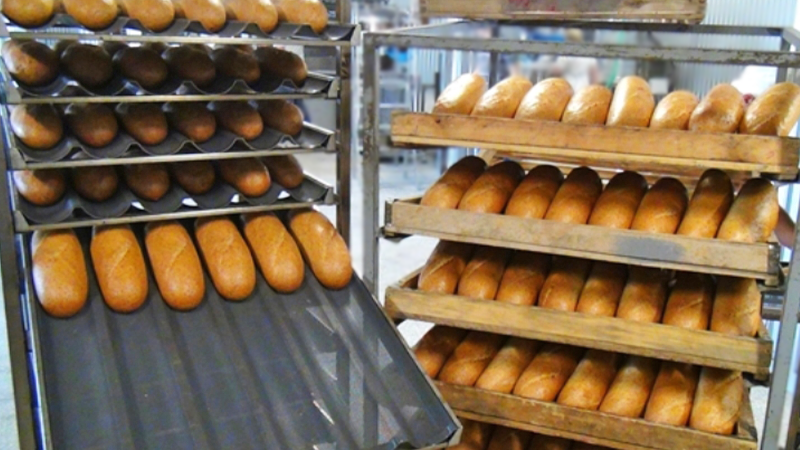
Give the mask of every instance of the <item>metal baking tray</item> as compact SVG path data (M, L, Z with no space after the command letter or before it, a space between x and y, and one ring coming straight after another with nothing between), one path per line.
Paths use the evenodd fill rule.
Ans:
M253 296L243 302L228 302L219 297L206 276L207 295L198 309L188 312L175 312L162 301L151 273L149 298L143 307L131 314L116 314L105 306L87 260L90 285L89 304L71 319L55 319L45 314L34 298L28 269L23 299L29 324L35 398L39 408L39 428L44 444L60 450L153 449L382 449L441 448L456 441L460 425L415 362L404 342L357 276L344 290L332 291L323 288L308 270L302 288L287 296L272 291L260 275ZM79 233L88 253L89 230L81 229ZM28 239L23 240L23 256L28 259Z

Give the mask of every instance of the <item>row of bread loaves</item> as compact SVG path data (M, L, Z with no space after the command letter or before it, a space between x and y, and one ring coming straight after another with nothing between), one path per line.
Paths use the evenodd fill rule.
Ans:
M566 439L534 433L502 426L496 426L467 419L460 419L463 429L460 444L448 448L454 450L609 450L608 448L576 441L570 441Z

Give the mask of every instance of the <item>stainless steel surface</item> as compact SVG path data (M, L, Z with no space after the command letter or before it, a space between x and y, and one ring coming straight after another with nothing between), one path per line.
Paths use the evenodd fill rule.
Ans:
M337 182L336 191L340 197L337 206L337 228L350 248L351 232L350 225L351 215L352 131L352 107L353 103L352 80L352 61L354 49L347 47L342 47L337 58L337 69L339 78L339 106L336 119L339 131L336 137L337 155ZM351 0L338 0L336 12L337 21L349 24L352 20ZM360 29L356 29L356 34L360 36Z
M363 168L362 173L364 186L363 193L364 197L363 220L364 281L367 287L375 296L379 295L378 291L380 236L379 211L380 207L379 197L380 181L379 170L380 150L379 81L379 68L375 43L370 34L366 34L364 41L363 72L364 76L363 101L365 114L363 127L364 133L363 154L362 158Z

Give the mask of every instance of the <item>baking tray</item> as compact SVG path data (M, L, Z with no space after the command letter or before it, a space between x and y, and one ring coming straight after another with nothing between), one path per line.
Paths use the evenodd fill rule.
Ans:
M221 300L206 277L208 290L201 306L190 312L176 312L164 304L149 273L150 293L144 306L132 314L116 314L104 305L89 264L90 295L87 307L70 319L56 319L47 315L34 300L28 275L24 297L30 319L29 337L33 345L35 396L41 411L39 426L43 440L60 450L151 449L399 449L445 447L458 433L459 425L422 372L377 303L357 277L342 291L325 290L308 271L301 289L287 296L272 291L260 275L254 295L241 303ZM84 246L88 247L89 230L78 230Z

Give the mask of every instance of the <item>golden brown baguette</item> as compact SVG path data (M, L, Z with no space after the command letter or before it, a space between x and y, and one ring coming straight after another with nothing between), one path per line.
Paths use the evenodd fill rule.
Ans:
M657 323L661 321L667 296L667 276L659 269L631 266L628 273L628 279L619 302L616 317L629 320L644 322Z
M119 124L113 110L102 104L86 103L88 104L72 104L68 106L65 112L64 118L73 135L79 139L83 144L93 147L103 147L109 144L117 137L119 129Z
M525 95L532 87L531 82L526 78L519 76L513 75L498 83L481 96L471 113L472 116L478 116L508 118L513 118L520 103Z
M564 179L563 175L558 168L548 165L540 165L529 171L514 191L505 210L505 215L536 219L543 219L551 203Z
M60 61L62 72L72 78L83 86L95 88L105 85L112 77L114 73L112 58L102 47L90 44L78 44L69 45L60 56Z
M98 202L104 201L110 198L117 190L119 182L117 173L112 166L87 166L73 168L71 174L72 186L79 195L91 201Z
M37 27L42 25L49 21L58 8L59 4L59 0L4 0L2 3L2 13L12 21L24 27Z
M473 386L484 370L496 355L505 341L505 336L475 331L470 331L448 359L437 378L444 382L456 385Z
M605 124L613 95L611 91L604 86L598 85L591 85L577 91L569 101L561 119L563 123L583 125L600 125Z
M615 89L613 99L610 106L606 123L607 125L611 126L648 127L655 105L655 101L649 85L647 81L637 76L627 76L620 80Z
M158 201L167 193L170 187L170 181L169 174L165 165L161 163L152 163L154 164L136 165L127 165L123 166L123 173L126 184L134 194L143 199L150 201Z
M88 294L88 278L82 246L73 230L58 230L56 231L37 231L33 233L31 240L32 278L36 296L41 306L49 315L60 318L65 318L75 315L82 309L86 302Z
M261 117L265 127L276 130L284 134L291 136L296 136L300 134L304 125L304 116L301 109L293 103L286 100L278 99L274 100L264 100L259 102L258 111Z
M559 394L557 400L558 404L584 409L597 410L603 399L616 374L620 355L613 353L598 350L590 349L585 354Z
M258 47L254 53L258 61L261 72L263 77L269 80L276 81L291 80L296 86L302 86L308 77L308 69L304 60L298 55L290 51L273 47Z
M800 86L793 83L785 82L776 84L753 101L747 108L739 128L739 133L743 134L777 136L788 136L800 117Z
M642 176L635 172L625 171L614 176L609 182L598 199L593 209L588 224L625 229L630 228L637 210L647 190L647 182Z
M145 27L154 31L160 31L166 29L173 22L175 13L174 6L170 0L117 0L117 3L123 15L136 19Z
M673 91L663 98L658 104L653 112L650 122L650 128L659 129L664 129L687 130L691 114L700 102L696 95L688 91Z
M523 397L544 401L554 401L564 385L572 374L585 350L579 348L557 344L546 344L537 354L522 374L516 384L513 393Z
M190 20L199 22L207 30L211 32L218 31L226 25L226 12L221 0L172 0L175 10L176 17L185 18Z
M675 426L685 426L689 419L698 382L700 368L689 364L668 362L663 362L655 383L645 411L644 420Z
M580 294L576 309L579 312L592 315L611 317L615 315L621 296L627 280L627 266L599 261L595 261Z
M295 291L300 287L304 279L305 266L297 244L282 222L272 213L255 213L244 215L244 234L261 272L269 285L277 292L288 293Z
M66 182L64 174L61 170L51 169L40 169L36 170L22 170L13 172L13 181L18 193L26 200L35 205L42 206L46 206L54 204L62 198L66 190Z
M216 119L213 113L203 103L187 102L173 102L165 105L164 109L170 126L196 143L202 143L208 141L216 132Z
M511 336L492 360L478 379L475 386L481 389L510 394L519 377L533 359L541 345L539 342Z
M704 367L701 372L689 423L689 427L702 431L719 434L728 435L732 434L738 421L741 411L745 393L744 381L741 373L717 368Z
M346 243L332 223L322 214L316 211L308 209L300 209L289 212L289 228L297 243L301 252L312 271L321 284L328 289L342 289L349 284L353 273L351 256Z
M534 305L537 300L550 267L550 256L542 254L530 252L516 251L509 260L500 283L496 297L497 301L526 306Z
M205 285L202 267L199 256L190 236L184 227L176 221L152 222L146 226L145 245L157 286L164 301L171 307L178 310L191 310L198 306L203 300L205 293Z
M554 220L567 223L584 224L588 221L594 206L602 191L602 182L594 170L584 167L572 170L558 190L549 207L545 216L546 220Z
M227 45L225 46L217 46L214 50L210 52L210 56L216 67L217 73L222 77L226 77L234 79L240 79L249 84L253 84L259 81L262 75L262 70L258 60L252 51L244 51L241 47L233 45Z
M53 82L59 73L59 58L55 51L43 43L33 40L11 39L2 43L2 58L8 72L13 78L22 84L29 86L42 86Z
M530 448L527 450L570 450L573 442L563 438L538 434L535 434L532 439Z
M515 117L516 119L560 121L566 107L574 92L571 86L566 80L559 78L550 78L541 81L531 88L522 100L517 110Z
M455 209L465 193L486 169L486 162L481 158L474 156L467 156L456 163L452 166L426 191L421 200L420 205L427 206L451 209Z
M478 178L464 194L459 203L458 209L472 212L501 214L511 196L523 177L524 172L520 165L513 161L505 161L490 167L482 174Z
M130 81L134 81L146 89L154 89L160 86L165 82L169 75L169 70L167 64L161 57L160 52L148 46L143 45L138 47L125 47L117 50L112 59L116 69L119 73ZM148 106L158 106L152 104Z
M263 32L268 33L275 29L278 23L279 18L277 9L270 0L222 0L225 7L226 13L228 20L234 20L255 23Z
M301 185L305 179L303 169L296 157L292 155L278 155L263 158L262 161L268 169L271 179L281 186L288 189L294 189Z
M213 103L212 102L211 107L215 114L217 122L221 127L226 129L232 133L247 140L251 140L256 138L262 134L264 127L263 121L257 109L248 103L243 101L222 101Z
M744 114L745 106L742 94L731 84L723 83L712 88L695 109L690 117L688 129L692 131L732 133L737 130Z
M105 302L112 310L119 312L126 313L134 311L144 304L148 293L148 284L147 273L142 250L136 237L128 225L117 225L115 226L102 226L93 228L93 235L90 246L91 257L98 284Z
M254 291L256 280L255 265L247 245L236 226L228 217L213 217L211 218L200 218L195 221L195 237L209 274L216 289L221 296L229 300L238 301L246 299Z
M676 281L669 296L665 309L663 320L664 324L699 330L707 330L711 316L715 288L713 279L709 275L686 272L679 272L676 277Z
M215 79L217 75L216 68L207 51L197 46L187 45L168 47L161 55L167 64L171 75L182 80L190 81L200 88L205 87L211 84Z
M460 419L463 427L461 438L461 442L457 445L447 448L451 450L484 450L488 444L492 431L492 426L486 423L473 421L466 419Z
M553 261L552 268L545 281L540 293L538 305L544 308L556 309L564 311L574 311L576 307L591 267L591 261L566 257L556 257Z
M436 325L424 335L414 349L415 356L422 369L431 378L436 378L441 369L463 339L468 334L466 330L445 326Z
M157 145L165 140L169 131L166 116L158 105L146 103L138 104L123 104L117 105L116 112L123 127L131 136L139 142L146 145Z
M442 294L454 294L462 274L474 251L474 247L467 244L440 240L431 255L428 259L420 274L417 287L420 291Z
M328 25L328 11L325 5L319 0L276 0L275 5L278 11L279 21L288 23L309 25L315 33L322 33Z
M657 360L635 356L628 356L618 371L599 408L601 412L627 417L638 418L642 416L659 370L659 364Z
M725 172L715 169L709 169L703 173L695 189L685 214L678 229L677 234L695 237L712 238L716 236L719 228L728 212L734 199L733 188L730 178Z
M502 248L492 247L478 247L467 265L460 278L457 293L458 295L480 299L489 300L494 300L506 265L511 254L511 250Z
M678 228L681 222L688 203L687 191L681 182L673 178L662 178L655 183L642 200L631 225L631 229L655 233L674 234Z
M38 105L34 104L28 105L25 104L13 106L10 115L10 126L14 135L18 138L27 146L35 150L42 150L51 148L60 142L63 136L63 123L57 112L52 105Z
M174 163L169 166L169 172L179 185L188 193L197 195L208 192L215 185L216 176L214 166L208 161L184 161L186 162Z
M432 112L435 114L446 114L469 115L487 89L487 83L485 79L479 75L474 73L462 75L447 86L437 99Z
M755 279L727 277L719 277L716 290L711 318L710 330L730 335L751 337L756 335L761 324L761 296Z
M778 201L777 191L770 181L762 178L754 178L746 182L737 195L728 213L722 223L717 234L717 238L727 240L752 243L767 241L777 225L780 207Z
M496 426L493 432L491 440L486 450L527 450L529 444L532 437L531 433L524 431L500 426Z
M217 166L222 179L243 194L250 197L257 197L265 194L271 186L272 182L267 168L260 159L252 158L247 158L245 159L231 159L221 160L217 162Z

